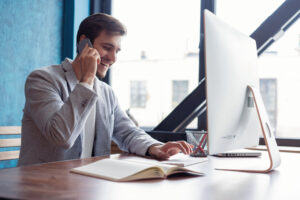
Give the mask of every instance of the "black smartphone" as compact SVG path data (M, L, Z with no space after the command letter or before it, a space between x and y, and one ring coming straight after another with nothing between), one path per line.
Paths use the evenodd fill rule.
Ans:
M77 53L80 54L86 45L87 43L88 45L88 46L92 48L93 47L91 42L89 38L86 38L82 40L77 44Z

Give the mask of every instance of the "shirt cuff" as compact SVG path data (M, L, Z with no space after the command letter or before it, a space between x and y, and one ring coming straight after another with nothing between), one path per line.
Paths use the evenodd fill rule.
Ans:
M91 85L87 83L81 82L78 84L80 84L85 87L91 90L93 90L93 89L92 85Z

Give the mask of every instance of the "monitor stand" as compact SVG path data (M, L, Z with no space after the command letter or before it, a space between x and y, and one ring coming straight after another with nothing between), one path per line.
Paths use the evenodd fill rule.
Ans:
M237 169L225 168L217 168L215 169L222 170L233 171L246 172L261 173L265 173L269 172L279 166L281 162L280 154L278 148L272 128L270 124L266 110L264 106L262 98L260 92L255 88L251 86L247 86L249 90L252 95L255 107L258 117L260 125L264 139L268 154L269 161L268 166L263 166L266 168L255 167L255 165L251 166L251 169L247 169L247 165Z

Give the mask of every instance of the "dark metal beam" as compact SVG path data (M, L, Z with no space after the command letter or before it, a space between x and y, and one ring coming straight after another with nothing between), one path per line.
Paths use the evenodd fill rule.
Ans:
M112 3L111 0L90 0L90 13L93 14L98 13L102 13L111 14L112 7ZM110 70L108 70L106 75L105 78L101 79L99 76L99 80L100 79L105 82L105 83L110 84Z
M291 25L299 18L300 14L300 1L298 0L286 0L282 5L259 26L250 36L251 37L256 40L258 52L258 55L261 55L274 41L278 40Z
M63 26L63 36L62 55L61 55L63 59L66 57L73 58L73 47L74 49L73 43L74 35L73 37L74 29L74 10L75 4L74 0L65 0L64 3L64 7Z

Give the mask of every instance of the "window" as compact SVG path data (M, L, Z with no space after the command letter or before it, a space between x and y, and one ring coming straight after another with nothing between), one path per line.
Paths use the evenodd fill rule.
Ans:
M300 138L300 125L299 121L300 105L300 93L297 91L300 91L300 49L299 45L300 41L300 20L298 20L286 31L282 38L281 38L270 46L258 59L259 75L261 79L260 84L262 96L271 122L276 130L276 138ZM264 1L256 0L247 0L243 1L233 0L229 0L225 1L217 1L216 8L216 14L224 20L246 34L249 35L271 14L285 1L281 0L268 0ZM253 11L255 11L255 15L253 15Z
M146 81L130 81L130 107L133 108L144 108L146 107L147 97Z
M260 92L262 96L263 101L265 105L271 125L275 128L275 134L276 136L277 118L277 79L260 79Z
M269 16L285 1L283 0L242 0L244 1L236 0L225 0L227 1L220 0L216 0L216 15L221 18L229 24L236 28L240 31L247 35L249 35Z
M277 137L290 138L300 138L300 125L299 121L300 105L300 95L298 91L300 91L300 59L299 46L300 24L300 20L299 20L291 27L290 27L282 38L271 46L270 47L259 59L259 68L261 77L275 77L278 81L277 85L278 91L278 104L277 108L278 117L278 121L276 129Z
M149 1L133 0L112 0L112 15L119 19L124 23L128 31L122 42L122 49L118 56L118 60L111 69L111 73L110 82L119 100L120 105L123 110L130 108L131 113L139 122L140 126L145 127L153 127L159 124L172 110L175 104L177 104L198 85L199 59L198 55L200 50L198 50L200 35L200 0L189 0L188 3L184 0L153 0ZM139 96L137 91L142 89L133 89L138 90L132 93L134 80L143 80L147 82L147 93ZM173 80L184 80L188 81L188 85L184 86L172 86ZM172 92L172 88L181 91Z
M173 80L172 85L172 107L175 108L188 94L188 80Z

